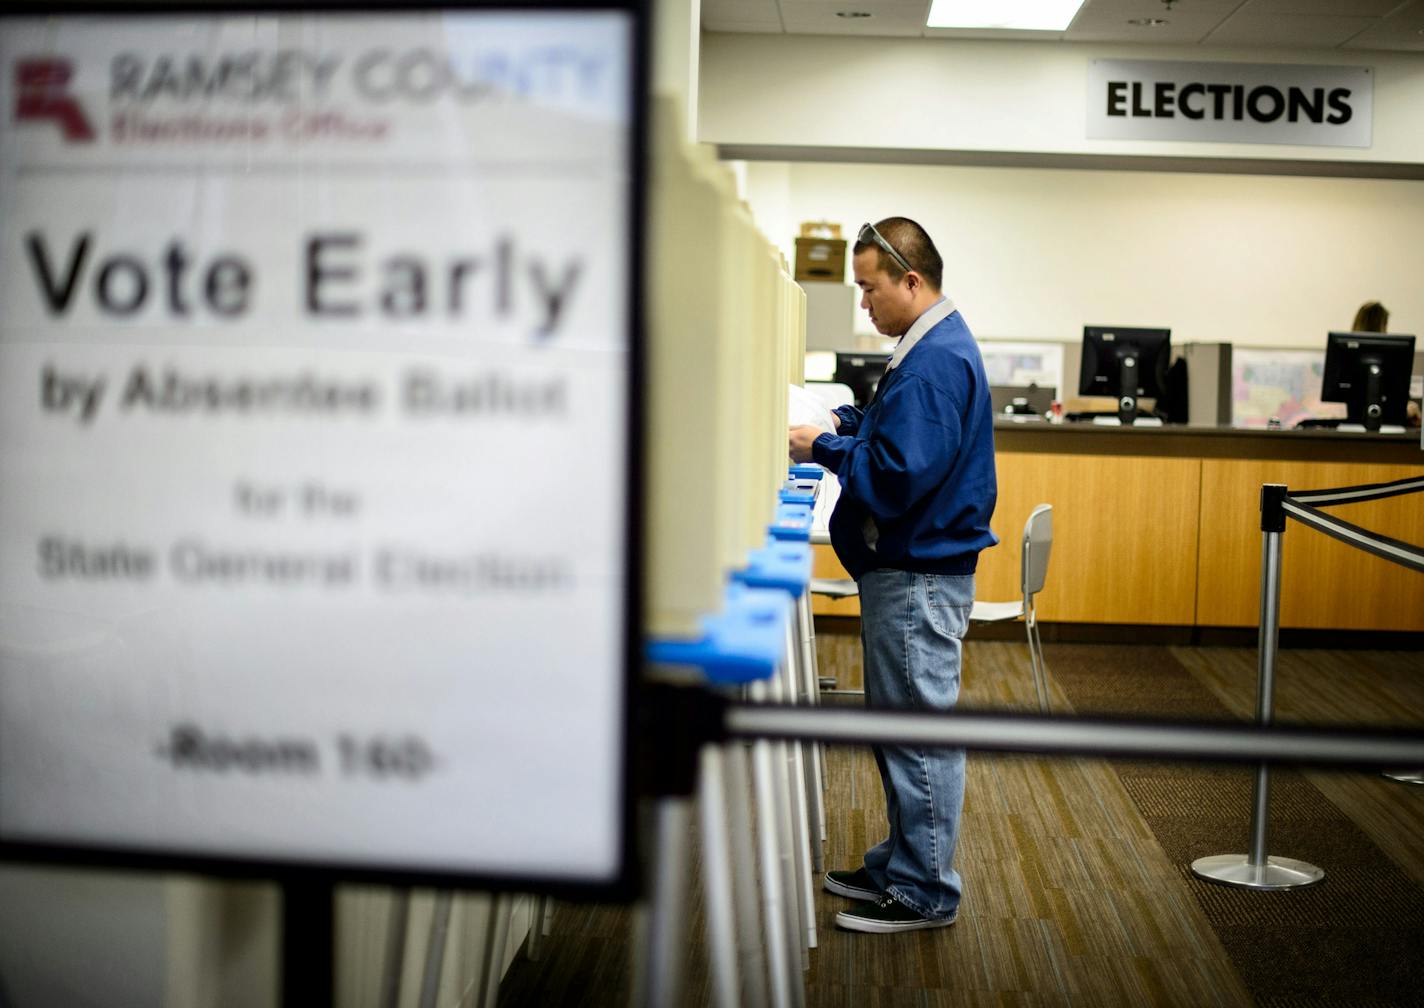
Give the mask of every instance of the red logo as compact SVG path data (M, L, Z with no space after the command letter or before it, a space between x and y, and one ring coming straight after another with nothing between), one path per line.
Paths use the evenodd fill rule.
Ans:
M58 123L65 141L92 142L95 138L95 134L79 103L66 89L74 71L67 60L44 58L20 60L16 66L15 79L18 90L14 116L15 121L52 121Z

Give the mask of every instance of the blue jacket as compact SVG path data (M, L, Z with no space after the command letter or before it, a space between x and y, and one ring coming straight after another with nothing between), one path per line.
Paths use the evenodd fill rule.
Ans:
M850 406L839 408L840 434L823 434L812 444L813 459L838 475L842 491L829 525L833 547L846 570L857 580L872 569L887 568L925 573L966 574L975 571L979 551L999 542L989 527L997 496L991 399L979 349L958 310L931 328L881 381L876 396L863 412Z

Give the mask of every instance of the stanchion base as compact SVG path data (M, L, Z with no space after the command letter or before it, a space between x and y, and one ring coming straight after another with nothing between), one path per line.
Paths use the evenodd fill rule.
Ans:
M1323 870L1306 862L1288 858L1269 856L1265 865L1251 865L1247 855L1218 855L1198 859L1191 864L1191 871L1199 877L1212 882L1258 890L1277 890L1306 886L1320 881L1324 876Z
M1424 785L1424 771L1409 771L1386 772L1381 775L1387 778L1400 782L1418 785Z

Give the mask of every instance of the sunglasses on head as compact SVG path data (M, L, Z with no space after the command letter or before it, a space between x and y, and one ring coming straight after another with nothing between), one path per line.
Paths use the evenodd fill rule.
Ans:
M860 228L857 241L863 243L873 242L888 253L905 272L912 272L913 269L905 258L884 238L880 234L872 224L866 223Z

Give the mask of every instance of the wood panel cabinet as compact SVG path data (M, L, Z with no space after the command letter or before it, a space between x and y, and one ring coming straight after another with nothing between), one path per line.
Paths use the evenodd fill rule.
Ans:
M1259 492L1265 482L1279 482L1300 490L1384 482L1424 474L1424 456L1415 440L1309 432L1261 432L1171 429L1046 428L996 430L999 499L992 526L1002 543L981 555L977 581L978 598L999 601L1018 597L1022 526L1040 502L1054 505L1055 539L1046 587L1039 599L1041 619L1059 622L1247 627L1258 624L1260 581ZM1424 631L1424 576L1344 545L1294 521L1288 523L1283 549L1282 626L1287 628ZM1424 543L1424 494L1330 509L1346 520L1405 542ZM816 547L816 576L846 577L829 547ZM858 601L814 599L817 614L858 615Z
M1194 622L1200 475L1200 459L1001 452L997 455L999 499L992 526L1002 543L981 556L977 593L983 599L1008 600L1020 595L1020 547L1024 522L1039 503L1053 504L1054 541L1045 589L1038 599L1040 618L1048 621L1188 625Z

